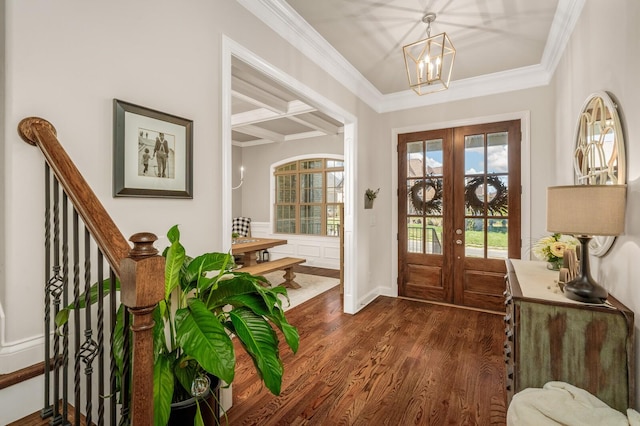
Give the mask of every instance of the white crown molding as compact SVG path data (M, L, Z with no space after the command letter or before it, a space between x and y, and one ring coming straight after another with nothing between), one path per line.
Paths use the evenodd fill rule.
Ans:
M379 91L339 53L284 0L236 0L243 6L347 88L378 113L389 112L494 94L523 89L549 84L586 0L560 0L552 24L540 64L463 80L452 81L448 90L420 97L410 90L384 95Z
M452 81L448 90L437 92L422 96L418 96L411 90L393 93L385 96L384 100L377 110L382 113L438 104L507 92L525 89L549 84L552 74L548 73L540 64L507 71L489 74L474 78Z
M360 72L339 53L284 0L236 0L243 6L288 42L299 50L312 61L325 70L333 77L372 108L376 109L382 100L383 96Z
M545 49L542 56L541 63L550 74L554 73L566 46L580 15L586 0L560 0L550 30Z

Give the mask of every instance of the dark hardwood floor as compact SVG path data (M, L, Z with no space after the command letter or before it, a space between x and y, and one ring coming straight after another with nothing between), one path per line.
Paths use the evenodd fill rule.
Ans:
M233 387L234 405L227 413L229 425L504 425L506 418L503 346L505 325L500 315L381 296L356 315L343 314L339 291L337 287L287 312L288 320L297 327L301 337L299 351L295 355L282 343L281 350L285 366L285 375L280 397L273 396L258 379L251 361L241 348L237 348L238 363Z

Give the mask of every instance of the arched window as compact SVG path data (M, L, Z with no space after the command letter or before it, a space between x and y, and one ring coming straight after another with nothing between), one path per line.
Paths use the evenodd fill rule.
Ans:
M314 158L294 161L278 166L275 170L275 232L279 233L330 236L339 236L340 224L340 208L344 200L344 160L325 158Z

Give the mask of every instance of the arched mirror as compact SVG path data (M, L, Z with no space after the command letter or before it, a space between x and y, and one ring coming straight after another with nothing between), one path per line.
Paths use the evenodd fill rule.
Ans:
M626 170L624 140L621 124L617 110L617 106L606 92L596 92L588 97L583 106L576 127L575 138L576 142L574 156L575 183L589 185L626 184ZM603 237L599 236L592 238L590 246L590 253L597 256L604 256L614 242L615 237Z

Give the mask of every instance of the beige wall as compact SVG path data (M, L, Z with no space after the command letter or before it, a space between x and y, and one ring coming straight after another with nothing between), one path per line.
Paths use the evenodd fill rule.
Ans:
M640 137L640 87L637 80L640 73L640 30L638 24L640 13L640 2L624 0L587 1L555 74L556 138L558 142L555 149L557 184L569 184L573 183L572 154L576 121L583 103L590 94L599 91L607 91L617 99L619 111L626 135L626 144L628 184L625 234L617 238L610 252L602 258L591 258L592 275L613 294L636 313L636 337L638 331L640 308L640 295L638 279L640 271L640 221L637 216L640 211L640 153L637 142ZM640 393L636 391L636 409L640 406ZM640 383L640 373L636 367L636 383ZM636 360L640 356L636 339Z

